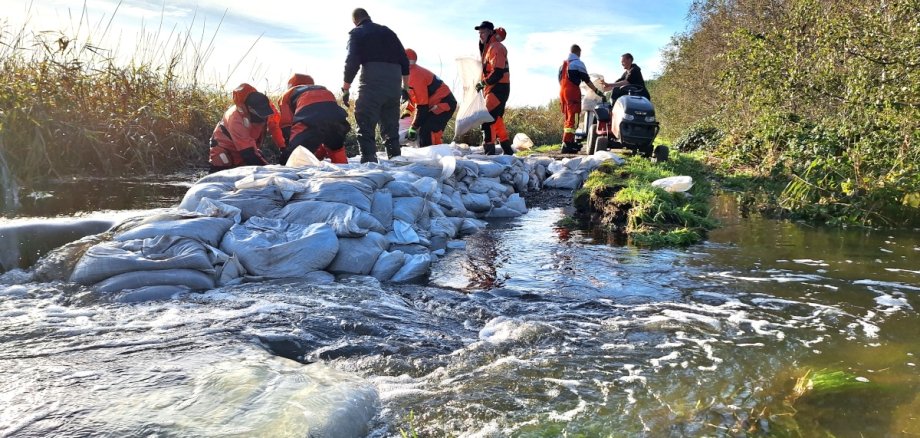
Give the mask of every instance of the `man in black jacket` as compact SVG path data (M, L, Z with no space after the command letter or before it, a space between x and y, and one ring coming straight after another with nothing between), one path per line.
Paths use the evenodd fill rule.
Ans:
M360 94L355 105L355 116L357 124L357 137L361 151L361 162L377 162L376 153L376 129L379 124L388 157L400 156L398 126L400 111L400 99L408 100L409 64L402 44L394 32L387 27L372 22L366 10L362 8L358 8L353 11L352 16L355 27L349 33L348 52L344 69L343 102L347 107L351 85L360 67Z
M609 84L605 84L605 90L612 90L611 102L615 102L621 96L628 94L627 86L631 86L638 87L637 95L643 96L650 100L650 96L646 88L644 79L639 66L633 63L633 55L626 53L621 56L621 64L625 71L616 82Z

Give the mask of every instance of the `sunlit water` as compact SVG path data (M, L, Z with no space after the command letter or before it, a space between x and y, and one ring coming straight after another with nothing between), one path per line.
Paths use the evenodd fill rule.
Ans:
M436 264L427 284L393 286L362 277L343 278L330 286L290 281L250 284L185 295L168 302L121 304L72 285L25 283L22 271L0 276L0 436L355 436L397 436L404 431L426 436L682 436L741 435L747 430L782 434L792 422L804 436L899 436L920 434L920 317L920 240L915 232L824 230L778 221L738 218L729 202L719 205L724 227L710 235L709 242L682 250L649 250L607 245L600 236L554 228L562 210L534 210L520 219L493 223L487 231L465 239L465 249L451 252ZM795 380L810 370L843 370L866 382L867 388L813 401L790 397Z

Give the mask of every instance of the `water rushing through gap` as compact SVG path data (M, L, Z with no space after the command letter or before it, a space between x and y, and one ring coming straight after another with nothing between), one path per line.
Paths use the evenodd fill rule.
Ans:
M494 223L485 232L466 238L466 248L441 258L426 285L380 285L372 279L353 277L329 286L283 281L228 287L167 302L120 304L72 285L23 283L24 273L11 271L0 280L0 436L202 436L391 436L412 430L423 436L711 436L758 428L781 434L781 424L767 415L786 413L794 381L808 370L843 370L867 382L866 391L851 391L813 403L795 401L795 424L804 435L893 436L920 434L920 316L920 241L915 232L823 230L783 222L738 218L729 199L718 207L725 227L712 233L708 242L685 250L647 250L606 245L601 236L555 229L561 209L534 210L520 219Z

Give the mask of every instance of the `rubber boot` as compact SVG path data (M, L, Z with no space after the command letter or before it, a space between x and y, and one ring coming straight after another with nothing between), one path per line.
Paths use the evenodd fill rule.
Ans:
M564 142L560 152L564 154L575 154L577 153L579 149L578 145L573 142Z
M484 151L485 155L496 155L496 151L495 146L493 143L485 143L484 146Z
M512 142L509 140L505 140L500 143L502 149L505 155L514 155L514 151L511 146Z
M338 149L326 149L327 153L332 163L339 164L347 164L348 162L346 152L344 146Z

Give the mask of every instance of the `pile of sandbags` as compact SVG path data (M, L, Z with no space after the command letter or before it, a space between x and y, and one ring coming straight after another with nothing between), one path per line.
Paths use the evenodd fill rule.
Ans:
M622 164L624 162L622 158L608 151L597 151L594 155L571 158L567 158L557 161L547 157L540 158L539 165L545 166L546 171L550 174L543 182L544 186L550 188L575 190L582 186L590 173L599 167L603 162L612 160L618 164Z
M471 153L469 148L441 145L419 149L403 148L403 159L373 164L334 165L316 161L317 165L296 168L281 166L241 167L205 176L190 188L174 213L129 221L120 226L112 241L98 243L85 252L69 279L104 292L140 290L139 296L164 295L178 291L205 289L246 281L295 277L324 282L333 281L336 274L370 275L381 281L403 282L426 276L432 263L449 248L462 248L450 240L479 231L487 225L483 219L516 217L528 212L520 193L540 189L549 174L549 181L564 173L551 158L522 159L512 156L488 156ZM581 173L583 166L564 164L565 168Z

